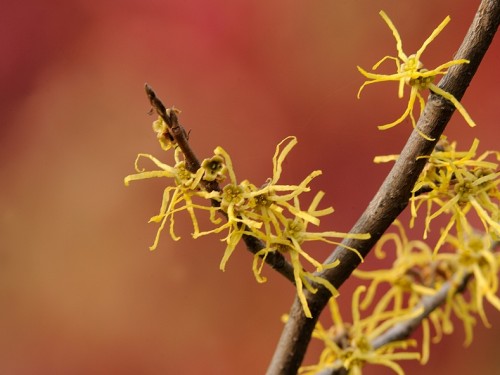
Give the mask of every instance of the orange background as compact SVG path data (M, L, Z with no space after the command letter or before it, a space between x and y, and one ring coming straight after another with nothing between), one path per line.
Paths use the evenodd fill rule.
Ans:
M405 105L396 96L396 84L367 86L360 101L355 94L363 80L355 65L369 69L382 55L395 54L395 40L377 12L384 8L399 29L407 53L414 52L447 14L453 20L427 50L423 59L430 68L453 58L479 3L468 0L402 2L329 0L325 1L138 1L28 0L4 4L0 17L1 78L0 176L0 374L257 374L265 372L282 328L280 315L287 312L294 294L293 288L267 268L268 284L256 284L251 271L251 257L241 245L230 260L225 274L217 269L224 247L216 238L193 241L189 237L190 226L177 219L181 241L175 242L164 235L156 252L148 252L157 228L146 221L159 210L164 180L148 180L123 187L123 177L133 172L133 160L139 151L164 157L151 130L143 84L149 82L168 106L175 105L183 111L180 117L200 158L208 157L219 144L232 155L239 179L249 178L258 185L271 175L271 158L276 144L287 135L296 135L300 141L285 163L284 182L297 182L315 168L325 171L311 186L326 191L324 205L333 205L337 212L322 221L322 230L348 231L382 181L390 166L371 164L374 155L398 153L412 128L408 122L390 131L380 132L375 126L397 119ZM467 149L475 136L481 139L480 150L498 148L498 123L500 43L496 39L462 102L479 126L471 130L459 115L454 116L446 133ZM494 373L500 366L498 347L500 312L487 308L494 328L487 330L479 321L472 347L463 349L463 328L433 347L426 373ZM348 318L349 296L356 281L351 279L342 290L341 300ZM417 363L404 364L408 374L424 370ZM331 248L318 247L315 254L321 260ZM385 374L389 370L371 367L366 374ZM313 361L318 352L315 345L306 362Z

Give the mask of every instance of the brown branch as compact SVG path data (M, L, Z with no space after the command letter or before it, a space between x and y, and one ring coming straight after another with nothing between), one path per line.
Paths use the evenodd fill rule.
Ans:
M167 109L162 102L157 96L151 86L145 83L145 90L152 107L168 126L169 130L169 135L173 143L181 150L184 155L186 164L186 169L195 174L201 166L200 162L189 143L187 134L185 130L179 123L175 108ZM266 263L294 284L293 268L281 253L276 251L268 253L265 259ZM261 240L248 235L243 235L243 239L248 250L254 254L266 247ZM209 192L222 190L216 181L206 181L202 180L203 188ZM212 205L217 208L220 205L218 201L212 199Z
M413 131L393 168L368 206L351 230L351 233L371 233L371 239L367 240L348 239L343 241L343 245L355 248L365 257L380 237L408 204L412 189L425 164L425 159L417 157L429 155L450 119L455 109L452 103L432 93L417 124L420 131L436 140L428 141ZM491 43L500 21L500 0L483 0L465 37L454 59L467 59L471 63L453 66L439 83L439 87L455 96L459 101L463 96ZM285 326L268 369L267 375L283 375L296 374L301 364L310 340L315 325L330 296L325 288L318 286L318 291L315 295L305 291L308 304L312 313L312 318L306 318L299 301L296 297L289 314L289 318ZM356 254L340 245L324 263L329 263L339 259L340 266L318 273L338 289L361 262Z

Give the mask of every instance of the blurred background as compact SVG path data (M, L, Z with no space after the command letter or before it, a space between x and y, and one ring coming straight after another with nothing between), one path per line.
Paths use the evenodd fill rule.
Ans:
M251 271L252 256L241 246L235 250L224 274L217 269L225 247L217 237L192 241L189 222L177 219L179 243L163 234L157 251L149 252L157 227L146 222L158 212L165 180L147 180L123 187L123 176L132 173L137 152L151 153L169 162L151 130L150 109L142 86L148 81L167 105L182 109L181 122L190 132L192 145L201 159L209 156L218 144L231 153L239 180L247 178L259 184L271 175L274 146L288 135L297 135L299 143L286 160L283 182L297 182L316 168L325 172L311 186L326 193L323 206L332 205L336 213L322 221L322 230L348 231L376 191L391 165L373 165L373 156L398 153L412 129L408 121L389 131L379 132L375 126L397 119L407 103L396 98L396 83L368 86L359 101L355 95L363 80L355 65L369 68L384 55L395 55L395 40L377 12L383 8L398 27L408 54L415 51L447 14L453 20L425 52L424 61L430 68L453 58L480 1L454 0L409 2L328 0L308 1L212 1L134 0L89 2L82 0L28 0L4 3L0 17L0 98L0 173L3 181L0 187L0 374L249 374L264 374L282 329L280 316L288 311L295 289L267 268L268 284L256 284ZM474 136L481 139L480 150L498 148L498 121L500 44L497 37L462 102L479 126L472 130L458 114L454 116L446 132L468 150ZM491 330L478 323L472 347L463 348L464 332L459 324L454 335L433 346L426 373L498 373L500 362L497 351L500 328L500 313L488 307ZM349 320L349 299L357 280L349 280L342 289L341 304ZM424 370L418 363L403 363L408 375ZM313 344L305 363L313 363L320 347ZM365 374L387 374L387 368L370 367ZM321 260L331 248L319 247L314 254Z

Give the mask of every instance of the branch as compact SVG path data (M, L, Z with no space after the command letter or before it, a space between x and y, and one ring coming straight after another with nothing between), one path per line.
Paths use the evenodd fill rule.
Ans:
M169 136L173 144L179 147L184 155L186 164L186 169L195 174L201 166L199 160L188 142L188 136L185 130L179 123L175 108L167 109L151 87L146 82L145 90L152 107L167 125L169 129ZM280 252L275 251L268 253L265 259L266 263L294 284L293 268ZM243 235L242 237L249 251L255 254L259 251L265 248L265 244L260 240L248 235ZM204 189L209 192L222 190L216 181L209 181L201 180ZM211 204L215 207L219 207L219 202L213 199Z
M348 239L343 241L342 245L337 247L325 263L340 260L340 265L317 274L326 279L338 289L359 264L361 259L346 247L354 247L365 257L380 237L408 204L412 189L426 162L424 158L416 159L420 156L430 155L438 139L443 132L455 109L452 103L432 93L417 124L420 131L436 140L430 141L423 138L414 130L410 136L400 156L378 191L364 212L353 227L350 233L371 233L371 240L358 240ZM439 87L455 96L458 101L462 98L491 42L500 22L500 0L483 0L465 37L454 59L467 59L471 63L453 66L439 83ZM312 314L312 319L305 318L299 301L296 297L266 375L296 374L305 354L314 328L319 316L331 295L325 288L318 286L317 294L306 293L307 301Z
M471 273L467 273L460 278L450 280L444 283L438 291L433 296L424 296L416 307L417 310L423 307L422 313L415 317L406 321L397 324L373 340L371 344L374 350L375 350L391 342L404 340L410 337L410 336L422 322L425 319L435 310L446 302L450 292L454 295L463 292L472 275Z

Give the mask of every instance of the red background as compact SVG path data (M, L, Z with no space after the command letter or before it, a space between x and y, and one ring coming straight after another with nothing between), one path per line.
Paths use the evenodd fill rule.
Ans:
M239 177L261 183L271 174L271 158L276 144L287 135L296 135L300 141L285 163L284 181L297 182L315 168L325 171L311 186L326 191L325 205L333 205L337 212L322 221L323 230L349 230L380 184L390 166L371 164L374 155L398 153L412 128L408 123L381 133L375 126L394 120L404 109L404 101L397 100L395 84L367 86L360 101L355 96L363 80L355 65L369 68L382 56L396 53L393 37L377 13L383 8L398 27L408 53L414 52L447 14L453 20L427 50L423 58L429 68L452 59L472 19L479 1L460 0L404 2L384 1L170 1L137 1L29 0L4 4L0 17L1 60L0 163L0 373L5 374L259 374L265 371L282 328L280 316L288 310L294 294L293 287L266 268L269 283L259 286L252 277L251 257L241 245L230 260L225 274L217 269L224 247L217 238L194 241L189 238L189 226L179 226L183 239L177 243L164 235L156 252L148 252L157 228L146 221L158 211L164 182L150 180L123 187L123 177L132 172L135 155L140 151L164 157L150 128L149 106L142 85L149 81L166 104L182 108L181 121L191 132L191 142L201 159L208 156L218 144L231 153ZM475 136L481 139L480 150L498 148L499 59L500 45L496 39L462 101L478 126L471 130L459 115L454 116L446 133L467 149ZM471 348L463 349L464 330L457 324L456 333L432 348L427 374L495 373L500 366L497 353L500 313L487 308L494 328L487 330L479 321ZM356 281L350 280L342 290L343 308L349 313L349 296ZM404 364L408 374L424 370L417 363ZM320 247L315 254L321 260L330 249ZM366 374L388 373L375 367L366 369ZM308 354L309 364L318 352Z

